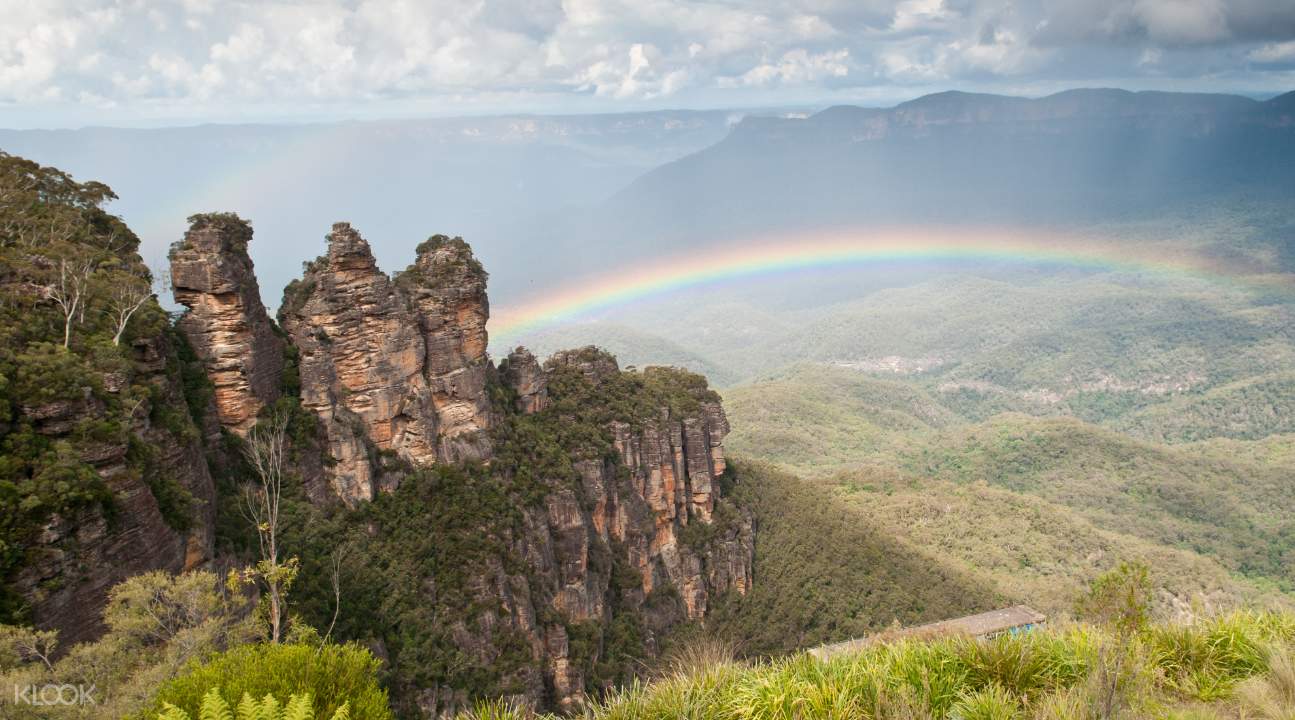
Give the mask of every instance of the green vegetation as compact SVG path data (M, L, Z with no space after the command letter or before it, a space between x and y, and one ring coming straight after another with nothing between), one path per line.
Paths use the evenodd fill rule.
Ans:
M764 656L781 654L832 641L839 641L885 629L894 623L909 624L931 621L1000 606L1002 599L993 587L946 563L919 546L896 539L867 517L842 504L825 488L769 467L743 462L739 464L732 498L740 505L753 510L759 531L753 573L759 580L747 595L725 597L706 624L717 635L730 640L743 654Z
M783 375L725 391L725 408L733 423L733 431L726 443L738 455L776 463L806 475L876 460L889 465L903 447L917 445L936 430L956 423L960 419L920 390L896 381L873 379L848 370L799 366Z
M229 597L220 591L220 581L214 574L202 572L173 576L159 571L133 577L112 589L103 617L106 633L96 641L61 649L55 633L0 625L0 680L6 688L69 684L95 687L95 704L32 706L3 699L2 711L10 720L69 720L140 717L160 686L193 662L201 662L216 652L256 640L257 631L248 618L247 602L241 597Z
M1202 393L1187 395L1145 409L1120 419L1115 425L1132 434L1172 443L1189 442L1214 438L1227 438L1245 440L1259 440L1271 434L1295 432L1295 373L1287 372L1248 378L1214 388Z
M246 694L237 703L237 715L218 689L213 688L203 699L199 711L198 720L314 720L315 716L312 697L308 694L291 696L286 703L281 703L271 694L257 700ZM191 716L179 707L167 704L158 716L158 720L192 720ZM327 720L350 720L349 704L343 704Z
M416 246L415 253L420 260L427 257L432 259L427 262L414 262L396 276L396 281L403 286L417 285L432 288L444 285L446 281L455 282L466 276L480 278L483 283L488 276L483 265L475 258L469 245L460 237L450 237L443 235L434 235Z
M851 510L888 532L970 573L989 578L1009 595L1048 608L1056 608L1116 556L1144 558L1162 568L1166 588L1186 602L1193 597L1250 598L1271 588L1294 589L1295 508L1289 488L1291 445L1281 436L1254 442L1218 439L1196 444L1169 446L1134 438L1071 418L1002 414L980 423L957 417L913 384L872 378L856 371L803 366L775 379L726 391L726 404L735 429L728 443L735 454L777 464L834 488Z
M119 219L101 208L116 195L102 183L79 183L63 172L0 152L0 319L0 589L0 623L24 620L28 611L11 587L15 574L30 562L34 536L52 516L88 521L97 514L111 521L116 499L98 471L102 467L125 464L118 488L140 481L152 491L168 526L183 531L192 523L192 497L161 461L157 448L192 443L198 436L191 416L173 410L172 386L155 381L159 372L141 357L161 354L168 374L179 365L176 354L183 351L170 331L167 316L153 297L153 278L137 253L138 239Z
M946 567L958 569L995 590L1010 601L1026 603L1050 614L1065 612L1080 589L1120 558L1143 561L1157 569L1156 586L1164 591L1163 602L1185 607L1197 602L1215 608L1260 601L1276 594L1257 583L1239 577L1216 559L1123 533L1084 517L1068 507L978 481L963 485L941 480L902 477L864 469L837 474L822 482L834 491L843 510L876 526L879 532L923 550Z
M1119 645L1115 626L1066 624L983 640L954 636L875 643L858 652L820 660L804 653L772 661L745 663L729 660L669 672L653 683L633 685L590 707L585 715L596 720L664 718L731 720L826 718L985 718L995 720L1203 717L1219 719L1237 717L1244 708L1269 707L1261 717L1289 718L1289 655L1295 641L1295 617L1288 613L1239 612L1183 624L1150 624L1133 631L1125 648L1127 663L1113 685L1104 676L1106 664ZM522 720L527 712L493 703L460 717L464 720Z
M287 644L252 644L236 647L201 663L195 663L159 689L142 718L160 717L167 720L175 716L170 707L198 718L214 693L229 705L242 698L305 698L297 701L325 718L334 717L345 706L348 720L387 720L391 718L386 692L377 685L379 661L366 650L355 646Z
M108 631L97 640L61 649L56 632L0 625L0 682L17 688L71 685L94 688L91 703L41 705L0 698L0 713L10 720L74 720L106 718L149 720L161 716L168 719L182 712L204 720L211 716L204 708L215 688L231 704L243 697L308 697L307 705L325 718L346 706L349 720L391 720L386 691L379 686L379 661L367 650L358 646L330 644L302 622L294 626L294 643L267 644L264 630L252 610L250 598L229 592L213 573L199 572L172 576L161 571L135 576L113 588L102 619Z
M1284 473L1221 461L1204 461L1170 448L1149 444L1067 419L1043 420L1017 416L1002 416L989 422L945 433L906 463L909 471L962 483L979 480L1017 492L1041 497L1069 509L1102 527L1215 558L1238 574L1255 579L1268 579L1287 589L1295 588L1291 559L1295 550L1295 505Z

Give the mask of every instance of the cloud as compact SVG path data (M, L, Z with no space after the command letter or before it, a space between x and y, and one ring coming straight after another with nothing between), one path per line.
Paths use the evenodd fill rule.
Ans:
M1280 63L1295 62L1295 39L1287 42L1266 44L1250 52L1248 56L1251 60L1260 63Z
M1150 43L1162 46L1191 46L1254 42L1295 37L1295 3L1277 0L1051 0L1043 5L1041 22L1037 38L1040 42L1051 44L1096 43Z
M850 50L844 48L833 51L812 54L803 47L784 52L775 62L763 62L736 78L722 77L718 79L718 87L733 87L737 85L760 86L775 84L801 84L814 83L826 78L843 78L849 75Z
M886 88L1034 86L1189 76L1205 67L1213 81L1244 77L1252 89L1283 82L1295 51L1295 2L1267 0L744 0L311 0L179 0L163 3L116 0L0 0L0 103L10 107L49 107L99 110L201 114L217 107L240 113L366 109L416 101L444 109L479 104L525 109L539 97L553 106L586 101L611 106L673 101L724 104L726 97L757 98L762 102L845 93L867 98Z

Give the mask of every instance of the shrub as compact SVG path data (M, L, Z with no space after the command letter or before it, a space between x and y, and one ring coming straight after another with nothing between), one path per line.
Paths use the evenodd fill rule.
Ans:
M460 720L527 720L532 716L525 707L501 698L501 699L478 701L470 712L459 714Z
M307 694L291 696L286 704L282 705L270 694L258 701L245 693L237 706L237 715L221 695L218 689L213 688L204 697L199 713L199 720L313 720L315 716L311 697ZM180 708L167 703L157 720L190 720L190 715ZM331 720L349 720L349 706L345 704L332 713Z
M955 703L950 713L950 718L957 720L1011 720L1020 716L1020 703L1014 696L1000 685L992 684L980 690L966 693Z
M302 645L257 644L241 646L220 654L204 664L194 664L185 673L162 686L145 718L152 718L169 704L191 714L199 713L205 697L216 687L224 698L307 695L314 699L314 708L324 717L333 716L342 706L347 706L352 720L391 720L386 691L379 686L377 675L380 662L365 649L352 645L325 645L321 647Z

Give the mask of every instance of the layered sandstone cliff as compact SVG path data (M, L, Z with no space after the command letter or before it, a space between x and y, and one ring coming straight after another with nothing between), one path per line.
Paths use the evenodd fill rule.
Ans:
M172 246L170 253L171 278L175 300L189 309L177 323L196 353L202 359L215 390L216 409L222 425L242 435L254 425L259 410L279 397L285 347L265 311L247 247L253 236L250 224L231 214L209 214L190 217L191 225L183 239Z
M489 458L490 408L485 386L488 370L485 325L488 314L484 274L465 243L436 237L420 246L417 262L394 282L378 268L368 244L348 223L336 223L328 237L328 253L307 266L304 276L286 290L279 318L299 353L302 405L318 414L326 430L332 463L327 468L335 493L348 502L371 499L382 483L368 450L389 451L415 465Z
M606 689L607 679L590 675L616 651L608 627L632 627L639 636L641 657L653 656L664 634L682 622L703 620L717 596L732 592L744 595L751 588L754 529L751 514L722 496L719 481L726 471L721 442L729 427L717 398L701 382L666 399L653 394L641 374L620 371L613 357L592 347L557 354L541 369L526 350L518 348L501 367L501 378L515 391L520 413L536 406L524 389L547 386L552 376L562 389L535 411L548 426L585 424L567 412L581 413L600 398L618 398L637 412L606 424L607 454L572 448L575 482L553 482L538 505L525 508L521 531L509 535L509 551L477 574L471 588L474 605L486 609L475 623L457 622L453 635L460 651L484 667L500 664L506 637L522 637L529 646L535 664L522 666L509 681L529 704L576 710L589 688ZM418 690L419 708L429 715L450 715L469 704L469 694L453 687L433 686ZM647 371L694 383L701 379L681 371L659 369ZM510 559L524 559L523 571L509 570Z
M107 403L117 400L130 409L125 426L117 433L74 444L77 460L91 466L113 494L111 513L94 506L69 515L54 515L26 550L27 562L14 579L14 588L30 605L35 626L58 629L61 648L96 638L102 631L101 617L110 588L132 576L155 570L178 572L199 567L211 558L213 545L215 490L199 435L184 411L185 397L176 371L174 350L164 335L136 340L131 349L134 362L127 371L103 377L104 397L87 392L83 400L20 408L37 433L56 442L66 442L83 426L105 416ZM165 482L167 497L180 490L192 500L166 508L158 501Z
M486 289L487 275L463 239L437 235L419 245L415 262L400 275L398 284L407 294L416 312L425 345L425 375L437 416L441 441L440 455L448 460L488 459L491 445L486 433L491 424L489 399L486 390L487 375L492 370L487 354L488 339L486 329L489 311Z
M548 405L547 378L535 356L525 347L517 347L501 364L499 370L500 380L515 393L515 410L523 414L532 414L543 410Z
M532 705L574 709L588 690L612 682L593 670L621 662L610 627L633 627L636 657L652 656L662 635L682 622L703 621L718 596L750 589L754 530L750 514L723 497L722 481L730 481L721 443L729 428L718 397L700 376L663 367L625 373L610 354L591 348L556 354L542 366L530 352L518 347L495 369L487 354L486 273L463 240L436 236L418 246L415 263L391 278L378 268L368 243L347 223L336 223L327 238L327 253L306 265L303 276L286 288L278 318L297 359L301 406L319 419L322 458L297 469L309 492L322 485L350 506L374 499L428 468L482 459L491 465L474 469L502 483L503 509L463 508L472 521L446 533L474 546L489 538L501 548L453 569L452 576L384 578L393 594L408 598L412 588L426 589L405 602L444 609L438 617L457 653L510 687ZM221 418L234 430L245 430L259 407L276 396L261 381L282 349L261 305L237 289L256 288L245 252L247 236L198 224L173 253L180 299L192 308L181 322L217 387ZM440 679L418 679L396 688L397 695L433 716L464 708L475 689L461 685L452 673ZM470 599L468 613L439 594L446 583L463 584L453 594ZM409 529L370 527L365 532L398 536Z

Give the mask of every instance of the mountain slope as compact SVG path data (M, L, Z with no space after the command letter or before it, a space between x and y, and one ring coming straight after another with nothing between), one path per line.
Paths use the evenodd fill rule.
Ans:
M610 199L593 215L563 227L554 237L577 238L595 254L579 260L588 270L626 255L621 247L615 255L600 248L596 239L614 233L633 240L640 253L680 250L772 232L791 233L819 228L902 225L911 223L1068 224L1142 217L1223 197L1286 206L1290 196L1277 190L1295 181L1295 126L1288 125L1279 105L1233 96L1099 90L1077 90L1035 99L950 93L927 96L889 109L834 107L807 118L747 117L721 142L646 173Z
M719 604L707 628L735 643L743 653L757 655L784 653L873 633L897 622L909 625L997 607L1005 598L985 577L949 563L929 546L911 543L892 534L869 514L843 504L824 487L762 464L737 462L741 481L735 486L734 498L753 510L759 531L753 571L759 580L744 597L729 596Z
M1209 560L1216 578L1221 571L1234 575L1233 586L1275 585L1295 589L1295 578L1289 572L1295 555L1295 515L1291 492L1292 469L1279 442L1257 447L1249 454L1267 460L1264 463L1244 458L1250 445L1230 440L1226 450L1215 441L1194 446L1165 446L1069 418L1002 414L977 423L953 415L912 382L880 380L858 372L813 366L767 381L726 390L735 430L729 443L735 454L776 464L829 483L868 491L858 503L858 512L880 516L895 512L893 496L906 494L911 505L963 506L974 499L981 509L974 528L955 532L955 534L920 546L942 548L952 539L956 556L976 568L977 558L966 549L982 542L988 557L1000 550L1009 535L977 530L1000 526L991 507L1010 517L1013 503L1046 513L1057 519L1032 529L1045 535L1056 532L1038 547L1056 547L1057 567L1078 574L1066 582L1072 587L1088 562L1065 533L1080 533L1088 546L1122 547L1132 554L1177 553L1181 579L1193 574L1182 568ZM972 545L956 541L956 532L965 532Z

